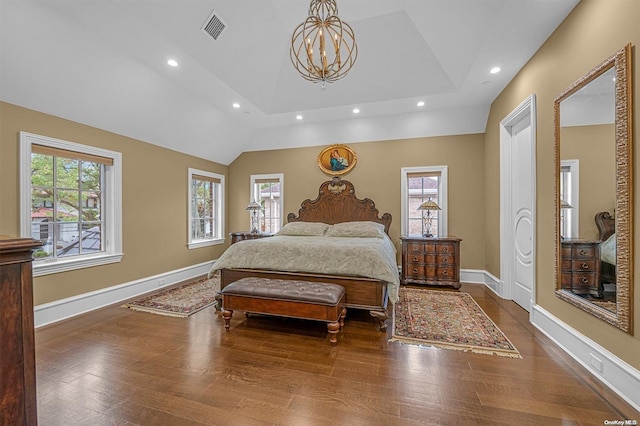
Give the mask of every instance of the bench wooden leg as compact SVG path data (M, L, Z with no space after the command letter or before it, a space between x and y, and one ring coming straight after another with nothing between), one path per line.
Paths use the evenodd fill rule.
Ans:
M225 322L225 328L228 332L229 331L230 325L230 321L232 317L233 313L233 310L224 309L222 313L223 318Z
M344 320L346 316L347 311L346 308L343 307L339 320L340 326L341 328L344 327Z
M338 322L331 322L327 324L330 339L330 343L333 344L337 343L337 334L340 329L340 323Z

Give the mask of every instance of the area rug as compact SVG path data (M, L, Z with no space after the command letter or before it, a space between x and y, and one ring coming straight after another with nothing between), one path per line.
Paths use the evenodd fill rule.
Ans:
M514 358L522 358L515 347L468 293L460 292L429 290L419 288L401 287L398 300L394 308L394 316L393 333L390 341L398 341L402 343L467 351L484 354L492 354Z
M203 309L217 304L215 298L216 292L219 288L219 277L214 277L210 279L204 277L200 277L176 287L148 296L139 299L123 305L123 307L138 311L148 312L166 316L181 317L187 317Z

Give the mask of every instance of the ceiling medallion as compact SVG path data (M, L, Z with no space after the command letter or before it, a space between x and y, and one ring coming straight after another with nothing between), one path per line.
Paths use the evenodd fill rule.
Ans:
M315 83L320 82L323 89L327 83L332 83L342 78L350 71L357 57L357 46L352 28L338 17L338 8L335 0L311 0L308 18L295 29L292 38L290 53L291 60L295 68L300 74L304 78Z

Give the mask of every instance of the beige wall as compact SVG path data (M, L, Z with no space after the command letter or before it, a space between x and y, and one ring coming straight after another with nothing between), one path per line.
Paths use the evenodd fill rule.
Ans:
M187 192L188 168L191 167L222 174L227 174L228 167L80 124L5 103L0 104L0 234L19 236L19 183L18 178L19 132L24 131L121 152L123 157L123 204L122 219L124 259L120 263L49 275L34 278L34 301L36 305L108 287L209 261L217 257L225 245L187 250Z
M579 238L585 239L596 240L599 234L594 218L597 212L607 211L612 213L615 206L615 166L615 128L614 124L604 125L561 127L560 160L572 159L579 161ZM565 215L569 214L568 210Z
M637 21L640 14L640 0L582 0L567 18L495 101L492 105L486 131L485 146L486 236L487 271L499 276L499 168L499 155L500 149L499 122L532 93L536 93L537 107L537 216L536 301L541 307L609 350L637 369L640 368L640 314L636 313L633 327L636 331L635 336L630 336L555 297L554 252L554 227L554 150L553 107L554 99L580 77L631 41L634 46L633 68L634 82L640 82L640 76L637 55L637 47L640 43L640 26ZM636 307L640 306L640 291L636 288L633 301ZM636 127L640 122L640 108L636 108L633 116ZM633 269L640 272L640 256L635 256ZM640 84L634 86L634 99L640 99ZM640 218L640 209L635 208L634 220L637 225ZM632 238L637 248L638 234L637 230ZM638 165L636 148L633 163ZM638 184L633 198L638 200ZM633 171L638 177L638 166Z
M357 153L357 166L343 178L354 183L357 197L373 199L381 214L389 212L393 219L389 234L400 252L401 167L447 165L449 185L448 220L449 233L463 239L461 246L461 267L471 269L484 269L484 233L483 188L484 170L482 159L484 153L483 134L446 137L437 137L347 144ZM303 199L316 199L320 184L332 178L320 171L316 163L317 156L324 147L315 147L242 153L229 167L229 190L232 195L229 207L229 231L248 229L249 217L245 209L250 200L250 174L284 173L284 209L285 215L291 212L297 213Z

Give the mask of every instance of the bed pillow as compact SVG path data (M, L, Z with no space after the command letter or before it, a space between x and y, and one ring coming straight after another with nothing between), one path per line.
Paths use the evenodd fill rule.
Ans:
M286 236L323 236L329 227L330 225L324 223L316 222L291 222L284 225L283 228L275 235Z
M385 238L384 225L378 223L367 221L357 221L353 222L346 222L340 223L330 226L325 236L332 237L358 237L381 238Z

